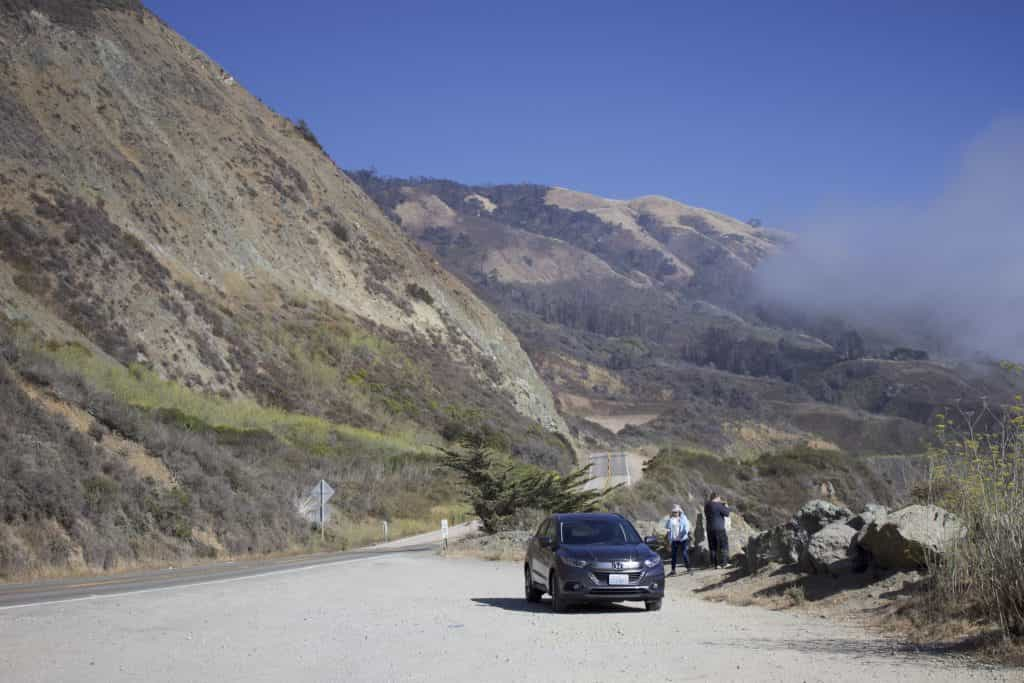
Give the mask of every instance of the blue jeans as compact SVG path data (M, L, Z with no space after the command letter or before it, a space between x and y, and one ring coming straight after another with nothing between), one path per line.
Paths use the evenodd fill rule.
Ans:
M688 548L688 539L682 539L684 540L674 541L671 542L671 560L672 564L671 568L673 572L675 572L677 563L677 558L681 550L682 563L689 571L690 567L690 562Z

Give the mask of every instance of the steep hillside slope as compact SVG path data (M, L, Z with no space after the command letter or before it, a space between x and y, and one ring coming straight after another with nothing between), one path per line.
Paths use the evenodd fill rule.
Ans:
M456 496L428 449L469 428L485 429L495 445L528 462L565 470L574 455L551 395L513 334L470 290L412 242L322 151L311 133L270 111L226 73L134 0L0 0L0 340L10 356L1 369L5 405L31 404L0 445L6 507L0 522L0 572L36 570L85 555L84 566L117 566L222 547L232 552L280 550L303 542L308 528L296 514L292 499L324 474L347 489L337 504L354 515L430 520L430 507L451 502ZM59 515L51 503L37 501L41 484L52 477L72 502ZM145 451L154 467L135 472L124 460ZM217 496L241 494L250 502L242 512ZM45 553L55 543L69 550L58 562ZM128 450L108 447L109 437L131 441ZM82 508L91 484L100 498ZM119 523L133 530L111 541ZM25 439L40 446L37 453L24 450ZM238 540L247 533L261 536L260 542Z
M371 172L350 173L403 227L497 310L519 337L583 439L603 445L681 444L744 456L802 444L861 453L912 453L922 451L933 413L955 401L1009 395L1004 382L958 364L929 361L925 352L899 348L876 335L862 334L838 320L803 317L765 304L753 289L753 273L761 261L784 248L795 238L662 197L613 200L559 188L532 185L466 186L448 180L380 178Z
M317 376L329 364L332 348L317 348L320 336L345 338L358 329L396 343L437 366L450 359L469 382L501 391L524 416L561 428L548 394L513 336L466 288L408 242L402 234L328 158L290 122L269 111L222 70L147 12L94 10L76 19L83 3L41 3L44 12L4 9L0 66L0 180L4 188L0 213L4 248L0 268L4 306L34 317L50 314L120 361L148 363L159 373L211 391L258 397L304 409L334 398ZM79 7L70 18L48 7ZM303 358L290 357L294 345L305 346ZM345 410L343 397L323 412Z

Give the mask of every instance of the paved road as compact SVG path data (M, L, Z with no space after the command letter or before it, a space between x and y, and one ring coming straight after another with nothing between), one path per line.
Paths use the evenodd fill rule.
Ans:
M0 611L15 607L42 603L83 600L128 593L158 591L200 583L233 581L266 574L297 571L323 565L335 564L399 553L428 553L439 549L440 530L358 550L289 557L269 560L259 559L128 573L102 577L74 578L19 584L0 584ZM477 529L476 522L454 526L450 530L451 540Z
M589 454L589 461L591 465L591 479L585 488L592 489L598 489L603 488L607 485L614 485L622 483L628 486L632 484L632 474L629 461L629 453L617 453L602 452Z
M1019 672L978 668L952 658L911 653L881 636L809 616L706 602L693 595L697 577L673 578L663 610L651 613L633 605L578 610L555 615L548 604L532 605L523 600L520 564L441 558L431 553L406 552L378 554L227 582L207 583L65 603L46 604L0 610L0 679L6 683L160 681L419 681L630 680L883 682L1020 680Z

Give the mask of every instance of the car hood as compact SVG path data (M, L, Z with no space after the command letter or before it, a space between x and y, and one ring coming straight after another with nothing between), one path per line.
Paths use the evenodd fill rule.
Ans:
M632 561L642 561L654 553L643 543L634 545L605 546L575 545L562 545L559 549L574 558L587 560L593 562Z

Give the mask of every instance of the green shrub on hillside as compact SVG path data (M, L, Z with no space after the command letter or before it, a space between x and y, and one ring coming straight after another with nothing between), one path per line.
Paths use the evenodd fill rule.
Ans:
M434 300L431 294L423 287L415 283L411 283L406 286L406 293L411 297L427 304L428 305L433 305Z
M537 510L545 512L580 512L595 511L605 495L613 490L587 490L583 488L589 479L590 465L564 475L532 466L511 462L496 455L484 438L477 435L464 435L460 449L442 449L445 464L461 476L466 498L480 519L485 530L490 533L512 527L526 510Z

